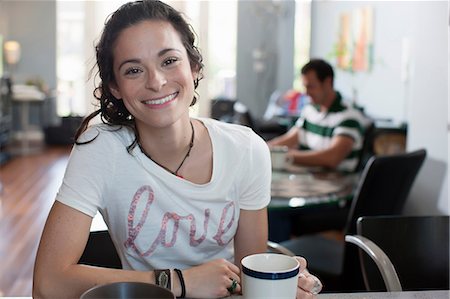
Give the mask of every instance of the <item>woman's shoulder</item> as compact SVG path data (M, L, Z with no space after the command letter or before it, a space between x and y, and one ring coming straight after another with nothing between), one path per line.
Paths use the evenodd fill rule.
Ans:
M252 129L248 127L241 125L230 123L228 123L209 118L199 118L203 122L210 132L223 134L228 137L233 139L238 138L247 138L252 135L256 135Z
M86 144L91 143L95 141L95 143L113 143L117 142L128 145L133 141L133 137L132 130L126 127L122 126L115 126L102 123L98 123L90 126L80 135L77 141L78 144Z
M240 149L249 148L259 147L259 145L265 145L265 141L250 128L242 125L223 122L214 119L208 118L203 118L199 120L201 120L207 128L209 132L215 140L219 140L224 145L228 147L234 145Z

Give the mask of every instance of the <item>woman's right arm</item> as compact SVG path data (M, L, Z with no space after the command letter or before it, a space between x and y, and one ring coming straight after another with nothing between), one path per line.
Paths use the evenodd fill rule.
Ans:
M66 205L56 201L51 210L44 228L37 254L34 271L33 286L33 297L38 298L78 298L83 292L92 287L101 284L122 281L137 281L141 282L154 283L155 280L153 271L146 272L103 268L77 264L83 252L88 239L92 218L85 214Z
M129 281L155 283L154 271L142 271L111 269L77 264L84 250L88 239L92 218L85 214L66 205L56 201L51 210L43 232L36 259L33 282L33 298L79 298L82 293L94 286L106 283ZM226 288L230 286L232 278L239 281L239 268L230 262L223 259L217 259L195 267L183 270L186 282L187 294L198 298L214 298L223 297L228 294ZM174 294L179 296L181 292L180 281L172 274ZM240 291L239 287L236 291Z

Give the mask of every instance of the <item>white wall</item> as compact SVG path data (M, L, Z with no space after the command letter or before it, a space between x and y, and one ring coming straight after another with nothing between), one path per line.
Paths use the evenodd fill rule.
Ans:
M312 26L311 57L322 57L334 63L333 59L328 56L337 40L340 13L367 6L374 7L374 55L375 63L371 72L352 75L337 69L335 87L350 98L352 85L358 88L358 103L364 106L367 113L375 117L388 118L398 121L408 121L408 137L407 150L426 148L428 153L427 159L417 179L405 208L406 214L449 214L448 185L447 173L448 169L447 115L448 107L448 62L448 23L449 19L447 1L312 1ZM408 52L407 64L401 64Z
M374 64L372 70L367 73L357 73L353 74L336 69L335 87L347 98L352 98L352 87L356 87L358 91L358 103L364 106L368 113L376 117L390 118L401 121L405 119L405 101L403 91L404 87L401 81L402 40L413 35L412 25L415 21L412 13L416 2L379 1L312 1L311 46L311 57L321 57L335 64L335 58L330 56L338 37L339 27L339 17L341 13L352 13L355 9L369 6L373 8L374 14L374 28L373 32L374 46Z
M39 77L45 81L49 88L56 88L56 1L29 1L6 1L1 3L0 24L0 33L5 34L4 39L8 39L17 40L21 45L21 58L17 66L15 73L15 82L23 83L27 80L35 77Z
M448 133L447 129L448 95L448 16L447 2L427 2L420 5L415 5L413 28L412 40L413 50L411 54L413 58L411 82L411 100L408 111L409 126L408 149L414 149L426 146L428 157L413 189L405 212L412 214L430 214L443 213L450 214L448 194Z
M255 117L261 117L265 112L271 93L276 90L286 90L292 87L294 68L294 40L295 2L290 0L282 1L238 1L238 25L237 42L236 87L237 99L244 103ZM264 68L261 72L254 68L256 62L261 62ZM261 59L254 55L257 49L261 50Z

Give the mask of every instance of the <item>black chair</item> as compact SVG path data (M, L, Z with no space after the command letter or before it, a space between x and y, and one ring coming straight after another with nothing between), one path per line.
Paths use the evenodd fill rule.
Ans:
M374 122L370 122L365 129L363 137L363 145L360 153L359 158L358 164L355 170L356 171L358 172L363 170L369 159L373 156L374 156L373 145L374 134L375 130L375 126Z
M210 114L211 118L225 122L243 125L249 127L254 130L254 132L261 136L264 140L268 140L287 132L288 128L286 125L281 124L274 120L270 121L254 118L246 105L236 99L223 97L219 97L211 100L210 103L211 112Z
M234 99L226 98L220 97L222 98L216 98L211 100L210 103L211 112L210 113L211 118L222 121L227 122L231 122L233 118L234 114L234 105L237 101Z
M365 252L377 253L377 247L382 250L381 254L369 255L360 253L362 271L366 288L371 291L392 291L392 286L396 286L395 280L397 275L401 290L407 291L426 290L449 290L449 215L446 216L382 216L362 217L357 220L357 236L346 236L346 240L352 237L357 237L357 242ZM381 262L379 257L385 254L393 265L393 275L389 271L388 262Z
M233 107L233 112L234 110L232 121L233 123L243 125L251 128L254 130L256 129L255 124L255 122L247 106L242 103L238 101L236 101Z
M400 214L416 176L426 156L426 151L422 149L410 153L387 156L374 156L367 163L362 174L352 202L343 234L356 234L356 220L362 216L389 215ZM307 235L292 239L281 243L282 246L298 255L304 256L308 261L308 266L311 272L319 276L324 285L324 292L337 292L365 290L359 264L357 248L342 241L326 238L321 235Z
M269 217L276 218L274 217L287 217L291 219L285 221L291 225L291 232L287 232L283 234L277 232L276 236L281 236L286 237L290 234L296 236L300 236L308 234L312 234L329 230L342 230L345 228L350 208L349 204L337 209L326 209L320 208L320 212L310 212L300 215L297 213L293 213L293 215L285 215L285 213L278 212L269 212ZM358 158L358 163L354 171L356 173L362 172L369 159L374 156L373 147L373 135L375 128L374 122L370 121L365 128L363 139L363 145ZM280 242L285 240L277 240L275 239L271 241ZM271 229L269 226L269 236L271 236ZM276 214L282 214L279 216Z
M119 257L116 250L108 231L95 231L90 233L85 249L78 263L79 264L84 264L94 266L119 269L122 269L122 265Z

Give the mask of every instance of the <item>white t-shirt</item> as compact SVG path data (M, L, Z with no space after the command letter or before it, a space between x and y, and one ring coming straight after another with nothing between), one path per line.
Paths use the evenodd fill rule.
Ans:
M166 171L148 158L136 147L129 154L126 148L134 139L134 133L126 128L119 129L102 124L93 126L83 134L81 140L89 140L96 136L95 140L87 144L74 146L62 185L57 195L57 200L92 217L99 211L105 220L123 265L124 269L145 270L171 268L176 267L182 269L203 263L218 258L224 258L233 262L234 255L233 240L238 224L240 209L255 210L266 207L270 200L271 167L270 162L270 154L266 143L249 128L237 125L223 123L210 119L199 119L206 127L212 142L213 156L213 171L211 181L205 184L196 184L178 177Z

